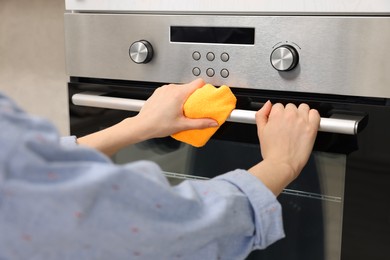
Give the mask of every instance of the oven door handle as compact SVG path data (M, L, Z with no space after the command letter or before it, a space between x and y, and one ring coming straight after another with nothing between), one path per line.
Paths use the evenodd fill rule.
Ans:
M120 110L139 112L146 101L143 100L103 96L106 93L100 92L90 92L88 91L72 95L72 101L74 105L90 107L95 107ZM343 134L351 135L355 135L358 133L359 123L363 118L363 116L352 116L335 114L330 118L321 118L320 123L319 131L324 132ZM251 124L256 124L255 115L256 111L236 109L234 109L226 121L233 122Z

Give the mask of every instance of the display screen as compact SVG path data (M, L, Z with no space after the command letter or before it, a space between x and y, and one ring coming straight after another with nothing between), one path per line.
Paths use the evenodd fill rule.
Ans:
M171 26L170 30L171 42L198 43L206 43L229 44L240 44L253 45L255 36L255 29L253 28L222 27L195 27L175 26Z

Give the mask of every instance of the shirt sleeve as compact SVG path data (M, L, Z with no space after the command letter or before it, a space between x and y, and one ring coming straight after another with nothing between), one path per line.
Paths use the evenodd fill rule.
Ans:
M243 259L254 249L264 248L284 236L281 215L281 207L275 197L261 182L245 170L236 170L207 181L185 181L176 186L171 186L159 167L152 162L142 161L116 166L107 157L96 151L76 145L64 146L53 126L44 120L26 115L9 100L0 95L0 125L1 129L0 170L0 259L221 259Z
M65 136L60 138L60 144L63 146L68 147L77 145L77 140L76 136Z

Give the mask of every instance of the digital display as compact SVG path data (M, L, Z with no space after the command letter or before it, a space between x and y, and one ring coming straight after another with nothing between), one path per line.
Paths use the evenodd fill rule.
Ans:
M171 42L192 43L205 43L228 44L236 44L253 45L255 37L255 29L253 28L222 27L211 27L171 26L170 30L170 34Z

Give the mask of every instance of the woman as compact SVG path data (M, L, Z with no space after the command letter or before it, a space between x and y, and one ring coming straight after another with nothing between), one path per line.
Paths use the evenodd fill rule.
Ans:
M65 145L54 128L44 120L25 114L8 99L0 94L0 163L0 259L244 259L252 250L264 248L284 236L281 215L281 206L275 198L289 183L297 177L306 163L311 152L319 125L320 118L318 112L303 104L299 106L266 103L255 115L263 160L247 170L237 169L207 181L186 181L177 186L171 187L158 166L151 162L143 161L122 165L114 165L107 156L126 146L152 138L168 136L182 130L199 129L216 126L217 122L211 119L188 119L183 114L183 104L194 91L204 85L203 80L196 80L188 84L180 85L167 85L157 89L147 101L138 115L127 119L107 129L78 139Z

